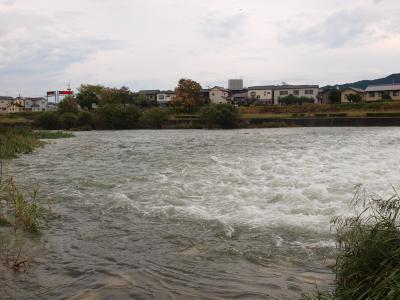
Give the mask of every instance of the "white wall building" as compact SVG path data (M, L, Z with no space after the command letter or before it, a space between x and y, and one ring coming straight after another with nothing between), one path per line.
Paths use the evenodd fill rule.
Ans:
M25 111L30 111L35 112L46 111L47 109L47 99L43 97L38 97L36 98L25 98Z
M387 85L369 85L365 91L365 101L381 101L384 95L388 95L393 100L400 100L400 84L391 84Z
M209 90L209 94L210 102L214 104L225 103L229 102L227 100L227 99L229 96L229 92L227 89L220 87L217 86Z
M157 103L160 105L164 106L168 106L175 97L175 93L172 91L159 91L161 92L157 93Z
M248 98L250 101L262 104L273 104L273 92L274 86L255 86L253 87L249 87L248 90Z
M305 97L313 99L314 103L318 103L318 98L317 98L319 91L319 86L317 85L282 85L280 86L276 86L274 89L274 103L275 105L279 105L279 99L282 98L292 95L298 97Z

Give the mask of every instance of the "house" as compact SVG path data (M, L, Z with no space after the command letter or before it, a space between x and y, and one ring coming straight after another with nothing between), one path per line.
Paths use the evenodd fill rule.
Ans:
M318 85L283 85L279 86L275 86L274 89L274 102L275 106L280 104L279 102L280 98L283 98L288 96L291 95L298 97L303 97L312 99L313 103L318 103L318 99L319 87Z
M25 108L24 107L23 105L19 104L19 102L12 102L7 106L6 111L8 113L12 113L23 112Z
M364 99L364 90L352 87L347 87L349 88L342 89L341 92L341 103L349 103L351 102L348 98L349 95L353 95L357 94L361 96L361 101L365 100Z
M210 101L210 89L201 89L200 94L203 99L205 103L209 103Z
M156 102L157 100L157 94L158 94L162 91L158 90L142 90L138 92L138 96L139 95L141 94L146 96L147 101L152 102Z
M168 106L175 97L175 93L173 91L169 90L167 91L161 91L156 95L157 97L157 103L162 106Z
M318 98L318 102L322 104L330 104L331 102L331 89L321 89L317 97Z
M364 96L365 101L379 101L386 97L388 97L385 99L400 100L400 84L391 84L387 85L369 85L365 91L365 98Z
M229 96L229 91L226 89L221 87L215 86L215 87L209 90L209 94L210 102L214 104L225 103L229 102L227 100Z
M28 111L36 112L45 111L47 110L47 99L43 97L38 97L36 98L25 98L25 110Z
M247 97L250 101L254 103L267 104L273 104L273 95L275 86L254 86L248 88Z
M14 100L14 98L13 97L5 96L0 96L0 113L5 113L7 112L7 108Z
M231 94L227 99L231 104L240 105L247 105L248 103L248 91L244 89L240 91L231 92Z

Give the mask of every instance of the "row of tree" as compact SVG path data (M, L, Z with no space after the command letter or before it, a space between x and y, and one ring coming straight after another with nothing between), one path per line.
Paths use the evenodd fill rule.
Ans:
M157 106L157 100L149 101L145 94L131 92L128 87L115 88L111 88L98 85L81 85L78 89L77 97L70 97L65 100L70 101L72 98L82 109L91 110L96 107L109 104L134 105L141 108ZM202 88L200 84L190 79L181 79L178 84L175 91L176 96L174 98L171 104L172 106L180 108L185 111L191 111L193 108L201 106L208 103L206 98L202 96L201 91Z

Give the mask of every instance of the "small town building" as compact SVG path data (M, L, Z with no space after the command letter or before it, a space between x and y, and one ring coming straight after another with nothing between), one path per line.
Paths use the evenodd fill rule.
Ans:
M266 104L273 104L273 93L275 86L254 86L248 88L247 97L249 101L253 103Z
M318 103L319 86L317 85L283 85L279 86L275 86L274 89L274 103L275 105L279 105L279 99L282 98L292 95L298 97L304 97L312 99L314 103Z
M47 99L43 97L38 97L34 98L25 98L25 111L39 112L48 110L47 109Z
M157 100L157 94L158 94L162 91L158 90L142 90L138 92L139 95L142 94L146 96L147 101L152 102L156 102Z
M228 90L222 87L215 86L215 87L209 90L209 94L210 102L214 104L225 103L227 103L228 102L229 92Z
M352 95L357 94L361 96L361 101L364 101L364 90L352 87L348 87L341 90L341 103L348 103L352 102L348 99L349 95Z
M25 110L24 106L18 103L13 102L11 103L7 106L6 112L9 113L14 113L23 112Z
M14 100L14 98L9 96L0 96L0 113L5 113L7 112L7 108Z
M323 104L330 104L331 102L331 89L321 89L317 97L318 99L318 103Z
M384 85L369 85L365 91L365 95L364 97L365 101L379 101L385 98L385 96L393 100L400 100L400 84L389 84Z
M157 103L162 106L169 106L171 102L174 98L175 97L175 93L173 91L169 90L167 91L160 91L157 95Z
M248 91L244 89L240 91L231 92L230 96L228 98L228 102L235 105L247 105L248 103Z

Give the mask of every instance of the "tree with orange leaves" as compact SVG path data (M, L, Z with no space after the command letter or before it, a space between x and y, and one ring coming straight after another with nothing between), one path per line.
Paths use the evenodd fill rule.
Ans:
M205 102L201 95L201 85L195 81L188 79L181 79L179 82L175 92L176 95L172 102L173 106L183 107L186 111L190 111L191 108L202 105Z

